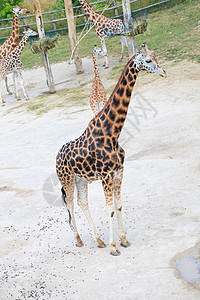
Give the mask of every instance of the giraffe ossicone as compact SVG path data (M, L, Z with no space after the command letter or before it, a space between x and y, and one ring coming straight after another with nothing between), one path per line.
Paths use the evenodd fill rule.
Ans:
M91 217L88 205L88 182L101 179L106 201L106 205L109 224L109 236L110 254L116 256L120 254L114 238L113 225L113 221L114 209L116 212L118 223L118 229L121 246L126 247L130 245L125 234L122 217L121 186L123 175L123 166L125 155L125 151L118 145L118 139L122 130L127 114L128 108L132 93L139 71L143 70L150 73L155 73L166 78L166 74L159 64L156 57L155 52L148 50L146 43L143 43L141 51L131 58L125 67L113 92L101 111L90 121L87 127L81 136L73 141L64 144L58 153L56 160L56 168L57 174L62 186L62 192L65 198L67 208L70 214L77 246L84 246L77 229L74 214L74 190L76 186L77 191L78 205L81 207L92 230L94 239L99 247L105 246L104 242L100 239L93 221Z

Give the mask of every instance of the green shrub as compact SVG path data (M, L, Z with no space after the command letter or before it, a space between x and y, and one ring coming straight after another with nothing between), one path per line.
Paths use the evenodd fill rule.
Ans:
M11 18L12 16L12 11L16 4L17 5L18 5L23 1L19 0L5 0L0 2L0 19Z

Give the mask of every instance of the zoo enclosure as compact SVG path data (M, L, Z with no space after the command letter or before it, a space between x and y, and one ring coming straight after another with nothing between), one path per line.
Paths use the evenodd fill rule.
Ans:
M42 13L42 16L50 18L51 20L44 21L43 23L49 25L53 24L53 29L44 31L47 33L55 32L60 31L67 30L68 28L69 27L65 27L67 18L66 19L65 13L65 9L59 9L61 10L56 10ZM122 4L116 6L116 2L117 1L113 0L114 6L95 10L100 13L104 11L105 13L110 11L112 15L107 16L113 18L120 18L123 16L122 11ZM73 7L75 22L80 19L80 24L76 24L76 28L82 27L86 25L87 20L86 15L80 4L79 6L77 6ZM31 22L31 18L35 18L35 14L31 15L23 16L21 16L19 18L23 24L18 27L25 29L27 25L30 26L36 26L36 22ZM173 0L164 0L159 2L155 3L149 5L132 11L133 16L135 13L150 9L164 4ZM0 27L0 41L5 40L8 36L9 34L8 30L12 29L12 25L7 27ZM97 4L109 2L108 0L101 0L101 1L89 3L92 6ZM1 18L0 23L4 22L7 23L12 22L12 18L7 18L9 19L2 19ZM83 14L76 14L76 11L82 9ZM131 0L130 4L138 2L140 0ZM5 31L8 35L6 36L2 36ZM58 15L58 18L56 18L56 15ZM25 22L26 18L28 22Z

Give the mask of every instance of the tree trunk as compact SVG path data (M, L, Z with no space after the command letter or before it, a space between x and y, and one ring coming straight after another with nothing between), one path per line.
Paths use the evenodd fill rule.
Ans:
M132 32L132 28L131 11L130 0L122 0L123 14L125 26L126 26L126 30L130 33ZM129 56L130 59L137 51L137 46L135 40L135 38L130 36L126 36L128 48Z
M77 48L76 45L76 29L74 21L74 16L73 11L72 4L71 0L64 0L65 4L65 8L68 25L68 33L70 42L71 50L74 51L72 50L76 47L73 55L74 61L76 66L76 70L77 74L80 74L84 72L82 64L82 62L79 49L77 45Z
M46 51L42 53L42 58L46 76L47 80L47 84L49 88L50 93L54 93L56 92L54 82L50 64L49 61L49 59ZM41 11L40 4L39 0L33 0L34 9L35 9L36 20L39 36L40 39L44 38L45 34L43 26L42 14Z

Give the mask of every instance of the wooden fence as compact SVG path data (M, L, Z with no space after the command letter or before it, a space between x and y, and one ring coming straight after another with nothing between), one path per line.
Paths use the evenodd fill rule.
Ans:
M52 30L45 31L46 33L55 32L69 29L66 27L60 27L56 25L60 22L62 22L67 20L66 15L65 17L56 19L55 15L58 13L61 14L62 12L65 16L65 9L60 9L62 10L58 10L47 12L42 13L43 16L51 16L51 20L49 21L45 21L42 23L46 24L50 24L54 25ZM95 10L100 13L102 12L113 11L113 16L109 17L112 18L120 18L124 15L118 13L118 9L119 7L122 12L122 5L116 5L116 1L114 0L113 1L114 6L103 9ZM80 24L77 24L76 27L83 27L87 21L86 15L81 5L73 7L74 13L74 17L77 18L84 18L84 23ZM166 3L172 1L170 0L164 0L132 11L133 15L144 10L148 10L149 9ZM19 17L23 25L19 25L19 28L26 28L26 26L32 26L36 25L36 22L32 23L26 22L27 17L28 18L28 22L31 17L35 17L34 13L33 15L27 15ZM0 27L0 35L2 35L2 32L9 29L12 29L12 25L7 27ZM8 23L12 21L12 17L7 19L1 19L0 21L0 25L4 22L8 24ZM96 4L108 2L108 0L99 0L101 1L89 3L92 6ZM76 13L75 13L77 9L82 9L83 14L76 15ZM131 0L130 3L138 2L140 0ZM0 37L0 40L3 40L7 38L7 36L3 36L5 37Z

